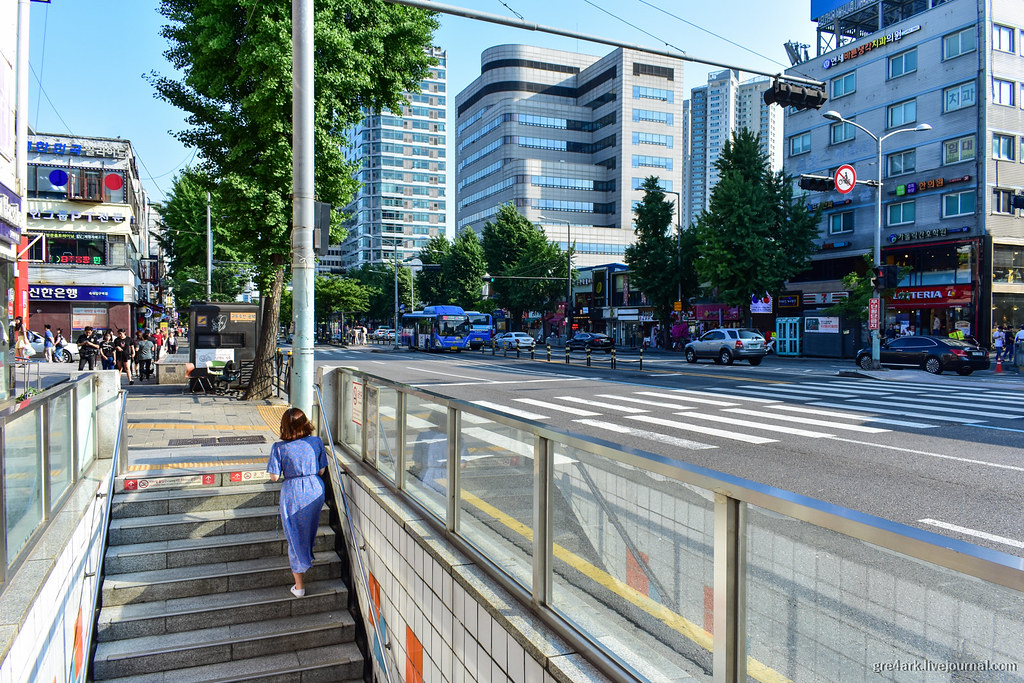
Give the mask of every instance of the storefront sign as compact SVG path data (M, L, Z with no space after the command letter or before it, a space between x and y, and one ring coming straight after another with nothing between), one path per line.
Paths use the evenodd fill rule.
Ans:
M973 294L972 285L948 285L945 286L898 288L895 292L890 305L899 308L917 308L944 307L967 304L971 302Z
M730 307L723 304L699 304L694 306L694 315L696 319L707 321L718 321L720 316L722 320L735 321L740 320L740 311L738 307Z
M808 205L809 210L814 210L818 208L825 210L831 209L837 207L848 205L852 203L852 199L848 198L843 200L834 200L824 201L817 204L812 204Z
M778 300L778 304L780 308L792 308L799 307L800 303L800 295L781 295Z
M863 55L877 48L882 47L888 44L900 41L904 37L921 29L921 24L903 29L898 29L878 38L874 39L834 57L826 58L823 62L822 66L826 70L834 66L838 66L846 61Z
M835 242L827 242L823 243L820 247L821 250L832 249L846 248L852 245L852 241L837 241Z
M28 142L28 151L37 153L52 154L60 156L87 156L100 157L127 158L128 154L126 143L104 142L92 139L75 142L42 139L38 137L30 136Z
M97 301L120 302L124 301L124 287L84 286L65 286L29 285L29 299L36 301Z
M763 297L759 297L756 295L751 295L750 313L763 313L768 314L772 313L772 297L766 292Z
M51 153L57 155L71 155L82 156L82 146L79 144L69 144L62 142L28 139L28 152L34 151L42 153Z
M849 293L845 291L840 292L814 293L804 293L804 298L805 304L832 304L848 299Z
M939 189L949 184L954 184L971 180L971 175L965 175L963 176L946 179L940 177L916 182L911 182L904 185L897 185L895 192L896 196L904 196L927 190Z
M12 244L18 244L20 240L20 229L22 224L21 211L21 197L0 182L0 238Z
M230 312L230 322L256 322L256 314L255 310L250 312Z
M828 333L835 334L839 333L839 317L806 317L804 327L806 333Z
M894 233L889 235L888 240L891 243L903 242L940 237L944 237L950 234L959 233L965 233L970 231L970 226L963 226L961 227L951 228L943 227L917 231L902 233Z
M118 214L88 213L84 214L76 212L56 211L28 211L27 215L34 220L53 220L62 222L82 220L90 223L94 221L101 223L121 223L125 221L126 217Z
M103 307L84 307L74 306L72 309L72 330L83 330L86 326L91 327L97 330L105 330L108 326L107 313L107 309Z

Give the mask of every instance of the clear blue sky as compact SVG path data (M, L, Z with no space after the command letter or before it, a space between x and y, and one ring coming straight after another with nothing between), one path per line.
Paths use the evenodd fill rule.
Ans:
M152 71L170 75L171 69L162 54L167 44L158 34L162 23L157 0L54 0L49 4L32 2L31 19L29 125L39 132L130 138L141 162L140 171L152 201L162 201L175 173L191 160L194 151L183 146L170 133L186 127L182 112L155 98L143 75ZM593 0L594 6L583 0L504 0L508 6L532 22L659 48L666 42L685 50L691 56L769 71L781 71L788 63L782 44L791 38L811 45L814 54L814 24L809 20L811 0L647 0ZM481 50L500 43L524 43L602 56L613 48L543 34L442 15L435 43L448 51L448 102L451 107L456 94L478 75ZM449 0L449 4L495 14L514 16L499 0ZM695 64L684 67L686 88L702 85L711 68ZM652 8L653 4L770 59L763 58ZM634 29L593 6L607 9L643 30Z

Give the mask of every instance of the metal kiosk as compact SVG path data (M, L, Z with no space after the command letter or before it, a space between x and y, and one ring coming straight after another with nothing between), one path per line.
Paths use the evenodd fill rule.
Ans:
M243 368L254 362L259 330L259 304L232 302L192 302L190 306L190 361L195 367L193 375L204 389L210 388L222 378L234 377L237 382ZM225 386L230 385L231 381L225 381Z

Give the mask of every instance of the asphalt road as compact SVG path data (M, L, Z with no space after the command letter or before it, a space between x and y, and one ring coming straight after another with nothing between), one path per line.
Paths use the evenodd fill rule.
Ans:
M348 365L373 374L589 436L681 460L1023 557L1024 529L1021 513L1024 484L1024 379L1014 373L932 376L920 371L885 372L873 377L839 377L837 370L855 370L851 361L767 358L757 369L741 362L728 367L705 363L687 365L679 355L648 354L640 373L636 355L623 355L613 371L605 354L593 354L590 369L578 353L567 366L559 349L551 361L488 354L425 354L374 347L355 349L316 347L317 364Z

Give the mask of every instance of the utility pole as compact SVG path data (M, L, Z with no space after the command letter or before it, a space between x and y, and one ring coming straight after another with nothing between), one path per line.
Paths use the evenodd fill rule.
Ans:
M211 220L211 192L206 192L206 237L207 241L206 258L206 299L209 303L211 299L213 246Z
M293 206L292 253L293 315L294 328L290 399L291 404L311 416L313 400L313 285L314 263L313 240L314 208L314 128L313 33L314 25L313 0L292 0L293 100L292 104L293 136Z

